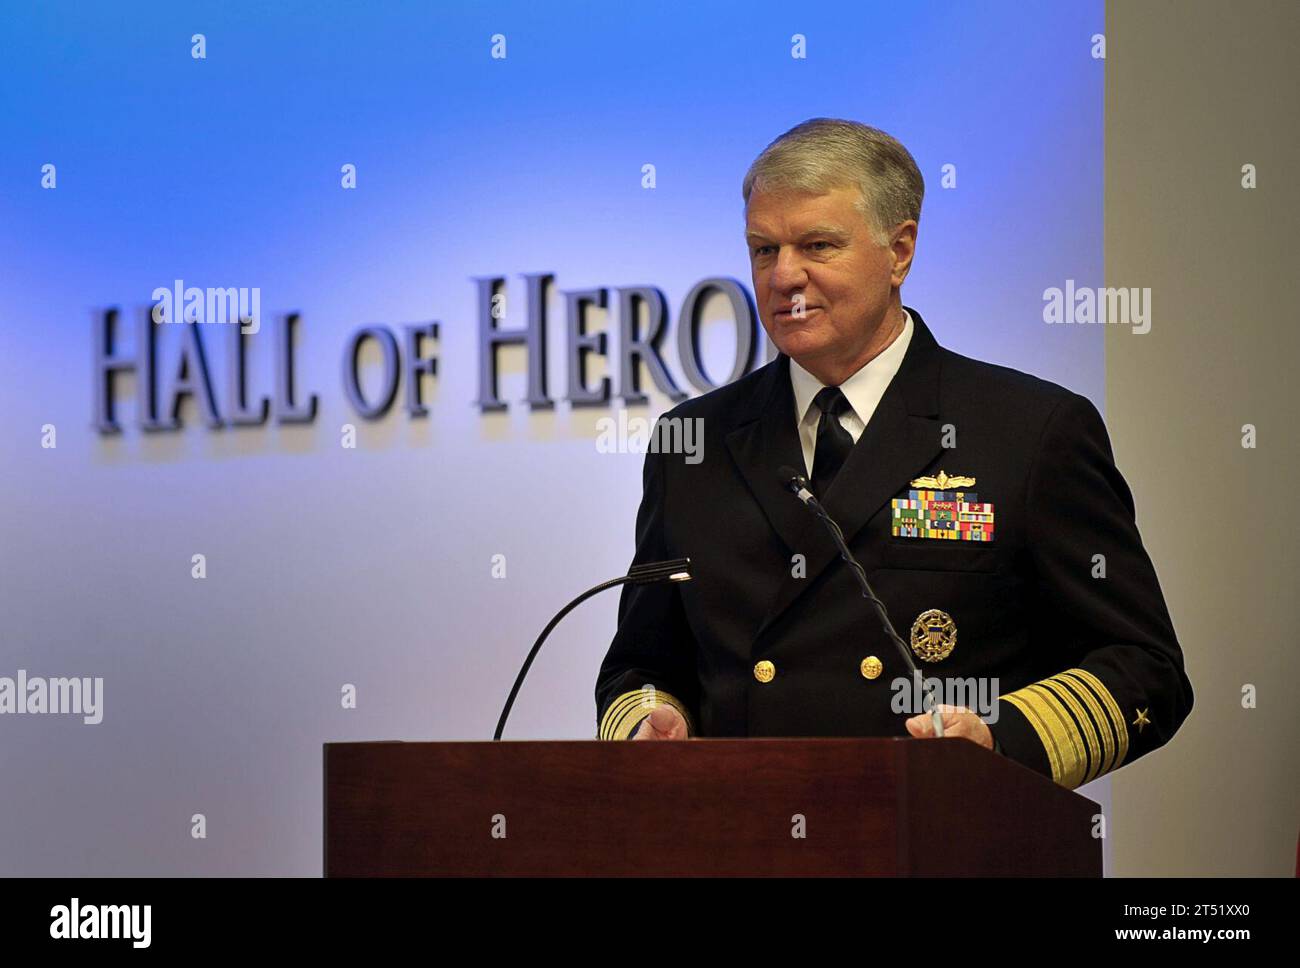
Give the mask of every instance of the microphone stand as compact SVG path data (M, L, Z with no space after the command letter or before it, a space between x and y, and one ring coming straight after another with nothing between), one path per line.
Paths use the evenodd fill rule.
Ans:
M626 575L602 583L586 591L570 602L551 619L533 645L516 679L503 709L493 737L494 741L501 740L505 724L514 702L525 678L542 645L550 633L567 614L584 601L604 590L624 584L650 584L662 581L688 581L692 578L689 558L651 563L633 566Z
M884 605L873 592L867 580L865 571L848 548L842 531L811 491L804 476L784 467L780 471L787 487L803 504L811 509L823 523L837 546L841 558L850 568L862 591L863 596L872 603L881 621L882 627L887 636L896 646L915 683L919 679L927 701L936 737L944 737L942 715L937 700L933 693L934 687L925 688L925 680L912 658L910 650L898 635L888 616Z

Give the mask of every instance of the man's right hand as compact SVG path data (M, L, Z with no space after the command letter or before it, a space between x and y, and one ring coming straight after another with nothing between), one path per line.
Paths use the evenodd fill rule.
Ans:
M631 737L632 740L684 740L688 738L688 727L682 715L672 705L662 705L653 709L639 725Z

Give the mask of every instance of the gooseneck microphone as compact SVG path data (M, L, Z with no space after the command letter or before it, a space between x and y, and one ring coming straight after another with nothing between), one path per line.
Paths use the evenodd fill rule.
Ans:
M841 529L813 494L805 476L788 465L783 465L777 470L783 486L794 494L802 503L813 511L825 526L837 546L841 558L849 567L862 590L862 595L872 603L880 619L882 627L887 636L895 645L915 682L920 674L908 647L899 636L888 616L884 603L875 595L868 582L865 571L849 549ZM925 678L921 676L922 685L936 735L940 738L944 735L941 712L933 692L933 684L925 690Z
M510 711L525 678L542 645L550 633L570 611L587 599L604 590L624 584L649 584L664 581L682 582L692 580L690 558L669 560L632 566L628 574L602 583L586 591L570 602L548 623L532 647L515 681L501 714L493 739L500 740Z

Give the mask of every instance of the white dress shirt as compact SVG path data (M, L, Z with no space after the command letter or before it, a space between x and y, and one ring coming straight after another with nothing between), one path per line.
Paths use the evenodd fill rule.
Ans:
M903 330L884 350L841 384L840 388L851 407L838 416L842 427L850 433L855 444L861 436L891 381L900 367L913 331L913 320L904 308L905 320ZM816 394L826 386L791 358L790 373L794 393L796 418L807 474L811 479L820 411L812 404Z

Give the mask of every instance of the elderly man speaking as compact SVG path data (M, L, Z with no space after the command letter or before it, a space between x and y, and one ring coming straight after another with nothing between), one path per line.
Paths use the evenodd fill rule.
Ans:
M895 138L858 122L814 118L786 132L761 152L744 179L746 236L760 321L780 355L753 373L674 408L668 416L703 419L705 461L693 464L669 453L647 453L634 563L690 557L696 581L624 587L616 633L597 677L598 734L604 739L669 740L692 737L933 736L931 721L915 703L908 670L822 525L788 489L779 468L806 470L810 488L837 523L926 679L986 687L988 702L943 705L943 735L978 742L1072 789L1166 744L1191 710L1192 690L1157 577L1137 531L1131 492L1116 468L1104 422L1087 398L1024 373L961 356L939 346L919 313L901 303L901 291L915 254L925 182L911 154Z

